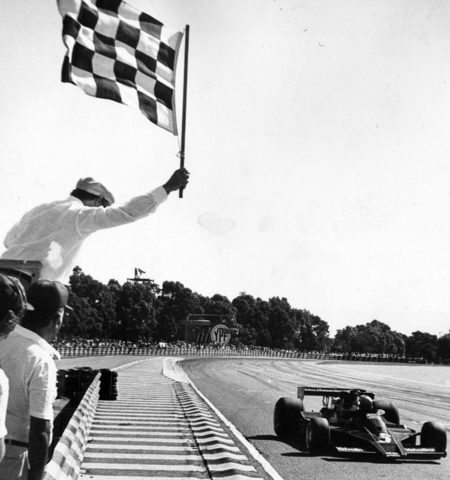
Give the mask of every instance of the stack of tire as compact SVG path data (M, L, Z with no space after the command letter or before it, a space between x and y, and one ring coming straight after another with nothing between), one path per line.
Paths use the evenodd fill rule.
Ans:
M65 388L67 376L67 370L61 369L57 371L57 398L60 398L65 397Z
M94 379L98 371L96 371L89 367L81 367L67 370L59 370L57 378L58 397L74 398L75 397L84 394Z
M100 371L101 373L99 399L102 400L116 400L118 396L117 384L118 372L107 369L101 369Z

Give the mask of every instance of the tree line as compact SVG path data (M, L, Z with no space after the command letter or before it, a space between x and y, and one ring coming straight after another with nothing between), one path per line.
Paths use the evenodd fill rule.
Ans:
M61 340L77 338L120 340L134 342L175 342L184 340L184 327L179 323L190 314L217 314L234 316L241 327L239 335L231 339L231 343L282 349L294 349L304 352L310 351L381 355L420 358L428 362L450 361L450 333L441 337L417 330L409 336L392 330L384 323L374 320L364 325L348 326L340 330L331 339L328 323L305 309L293 309L286 298L273 297L266 301L243 292L231 301L226 297L219 294L209 297L194 292L179 282L164 281L161 287L152 280L129 281L121 285L117 280L110 280L106 285L85 274L80 267L76 266L70 279L71 294L70 303L74 311L68 315L60 332Z

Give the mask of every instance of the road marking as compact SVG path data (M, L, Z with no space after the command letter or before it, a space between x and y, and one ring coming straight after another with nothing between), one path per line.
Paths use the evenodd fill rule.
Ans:
M234 463L228 462L230 463L226 463L217 465L212 464L210 465L209 466L210 471L215 472L223 472L227 470L240 470L250 472L256 472L256 470L253 466L249 465L244 465L236 463Z
M95 436L95 441L124 442L135 442L140 441L138 442L153 443L187 443L185 442L192 443L196 442L192 439L181 438L179 439L170 439L157 437L135 438L129 438L121 436L120 437L102 436Z
M154 476L132 476L120 475L120 480L181 480L205 480L205 477L197 477L193 476L185 477L176 477L170 476L172 477ZM81 478L86 478L90 480L118 480L118 475L83 475L82 473ZM234 480L240 480L238 479L234 479L228 476L227 479Z
M212 478L223 480L264 480L257 477L257 471L226 432L209 407L198 396L190 384L176 381L160 382L161 362L137 362L130 368L121 372L118 378L119 399L115 401L99 401L91 429L79 480L150 480L208 480ZM171 472L171 476L167 478L167 472Z
M186 451L198 452L198 448L195 446L182 446L182 447L170 445L171 446L151 445L131 445L109 444L96 444L92 445L89 445L89 450L101 449L102 450L130 450L134 451L139 450L146 451L144 450L153 451L188 452Z
M131 435L137 437L144 436L148 436L148 432L144 432L138 431L134 428L134 430L126 431L116 430L102 429L100 430L96 429L92 429L90 433L95 433L113 435L124 435L124 439ZM180 432L190 436L190 430L185 428L175 431L171 432L164 431L158 432L153 432L153 435L158 435L162 437L166 436L169 437L180 436Z
M105 470L114 470L135 471L139 470L148 471L167 471L198 472L206 472L206 468L202 466L189 465L157 464L145 464L141 463L137 464L133 463L103 463L99 462L87 463L83 462L83 469L90 470L88 469Z
M168 425L161 426L157 425L151 426L140 426L139 429L143 431L147 430L152 431L159 430L168 431L172 430L176 431L189 430L186 423L181 426L166 426ZM124 430L135 430L135 425L116 425L112 426L108 425L103 425L99 424L96 429L92 428L91 431L98 431L96 432L108 431L108 433L111 433L111 429Z
M125 420L133 417L119 416L110 415L105 418L101 417L100 418L102 423L117 423L118 420ZM177 421L178 419L182 420L185 418L182 414L177 416L167 417L158 417L159 419L163 419L167 421ZM150 425L153 423L151 420L145 421L147 420L133 420L134 423L142 425ZM98 423L96 420L94 422Z
M120 453L120 459L150 460L165 460L173 462L174 461L201 461L202 459L201 455L195 454L169 455L171 454L147 454L125 453ZM117 459L117 453L87 452L84 457L87 458L96 458Z
M228 458L236 460L241 460L245 461L246 459L245 455L239 454L234 454L227 452L222 452L224 453L207 454L203 454L203 457L208 460L217 460L225 458Z

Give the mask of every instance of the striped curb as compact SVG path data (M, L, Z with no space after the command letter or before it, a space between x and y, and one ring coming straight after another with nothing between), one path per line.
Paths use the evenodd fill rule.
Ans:
M190 384L178 382L173 385L181 405L185 412L200 451L204 459L207 468L212 479L256 479L257 470L250 464L247 458L239 449L212 414L210 409L206 405L198 396ZM230 446L234 450L234 454L230 450Z

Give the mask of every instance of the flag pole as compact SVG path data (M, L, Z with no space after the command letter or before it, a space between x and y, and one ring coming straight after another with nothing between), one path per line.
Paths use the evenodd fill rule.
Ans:
M186 126L186 119L187 97L188 66L189 42L189 32L190 28L189 25L186 25L185 32L185 47L184 70L183 100L182 107L182 119L181 136L180 159L180 168L183 168L185 163L185 148ZM183 193L184 187L179 189L179 198L183 198Z

